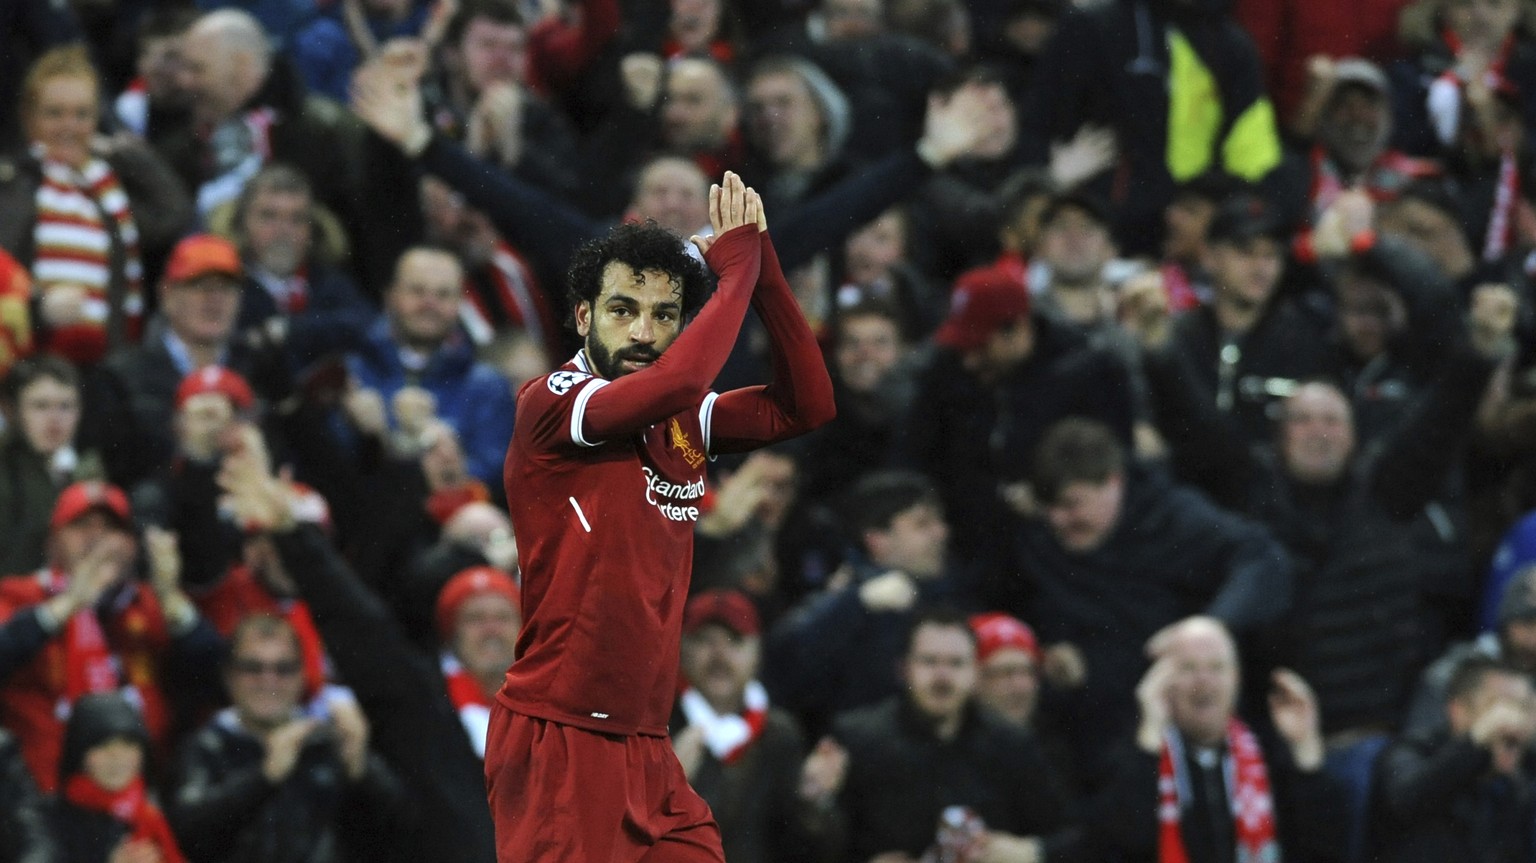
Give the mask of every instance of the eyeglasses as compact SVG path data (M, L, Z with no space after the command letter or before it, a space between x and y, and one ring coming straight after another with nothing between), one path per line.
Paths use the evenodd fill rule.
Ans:
M297 660L282 661L269 663L251 659L237 659L232 661L231 668L234 673L246 676L257 676L263 674L270 674L283 677L289 677L299 674L302 670L302 663Z

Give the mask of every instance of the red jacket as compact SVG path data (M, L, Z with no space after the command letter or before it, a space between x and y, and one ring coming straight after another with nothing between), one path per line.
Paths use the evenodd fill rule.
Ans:
M1289 119L1305 92L1307 58L1319 54L1334 58L1357 56L1381 63L1395 58L1399 52L1396 36L1399 12L1410 0L1237 0L1234 15L1254 40L1265 74L1265 87L1275 102L1281 120Z
M0 724L12 731L21 743L23 757L39 786L47 793L55 790L65 725L72 702L69 691L70 665L66 626L59 630L29 663L16 670L0 689ZM160 660L171 642L159 602L149 588L133 582L121 592L109 616L99 618L106 648L115 665L115 686L132 689L130 695L140 705L153 742L162 743L171 725L170 709L158 686ZM0 578L0 622L57 594L64 579L49 569L35 574ZM85 687L89 692L113 689L113 680L94 679Z

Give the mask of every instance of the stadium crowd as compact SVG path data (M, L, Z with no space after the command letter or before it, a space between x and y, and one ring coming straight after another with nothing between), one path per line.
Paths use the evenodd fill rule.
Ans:
M482 769L488 716L521 627L514 510L564 505L510 495L501 478L519 390L579 350L564 284L574 250L621 222L652 220L683 238L708 230L707 189L730 169L761 193L775 247L833 373L838 417L806 438L712 463L697 505L668 515L698 520L671 745L718 819L730 863L1536 862L1536 2L1492 0L5 0L0 23L0 863L489 863L496 857ZM767 382L774 363L762 323L749 316L717 388Z

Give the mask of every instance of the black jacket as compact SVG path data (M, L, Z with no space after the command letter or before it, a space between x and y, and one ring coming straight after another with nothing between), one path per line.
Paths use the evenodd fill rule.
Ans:
M354 576L317 527L307 526L275 537L284 567L296 581L325 643L338 646L332 657L340 675L354 691L372 726L372 746L396 769L408 787L416 808L420 846L408 859L432 863L489 863L495 859L494 833L485 791L483 762L476 756L435 661L416 650L381 600Z
M1377 762L1371 816L1371 860L1381 863L1512 863L1533 861L1533 825L1536 821L1536 768L1528 761L1515 779L1490 775L1491 754L1464 736L1453 736L1444 729L1411 734L1393 743Z
M56 863L61 859L50 831L44 802L21 757L20 750L14 738L0 730L0 859L12 863Z
M1014 570L993 580L986 593L988 604L1032 623L1043 643L1069 642L1081 649L1088 667L1087 682L1058 706L1067 715L1086 774L1093 775L1115 737L1129 732L1136 716L1134 688L1147 666L1144 642L1162 627L1193 614L1212 614L1240 634L1277 620L1290 604L1292 589L1292 564L1284 549L1262 525L1219 508L1194 489L1169 483L1158 471L1129 472L1120 520L1099 549L1077 554L1062 547L1046 522L1033 519L1017 533Z
M1294 765L1287 745L1277 737L1256 730L1264 759L1272 794L1278 844L1287 863L1336 863L1344 860L1347 844L1347 803L1344 790L1325 771L1303 772ZM1065 859L1104 863L1156 863L1158 856L1159 758L1127 744L1114 760L1118 768L1106 788L1095 799L1088 819L1095 829L1083 832L1083 840ZM1191 863L1218 863L1235 859L1229 854L1217 857L1211 842L1210 818L1188 807L1181 813L1181 831ZM1206 802L1197 788L1193 808ZM1219 811L1229 811L1222 799ZM1446 862L1463 858L1443 857Z
M1130 375L1124 363L1110 353L1089 348L1083 335L1042 315L1034 315L1035 347L1032 355L995 385L988 386L964 368L958 353L941 350L920 375L907 433L908 464L938 481L948 521L953 531L951 547L972 561L999 560L1004 554L998 540L1015 532L1014 521L998 493L1001 484L1028 480L1036 447L1052 424L1068 417L1084 417L1106 423L1129 449L1134 411Z
M337 863L391 858L390 831L410 822L406 790L380 757L370 754L364 773L356 782L348 779L339 759L334 738L322 728L307 741L291 774L275 785L262 772L266 747L239 724L232 709L223 712L186 742L181 754L175 793L169 801L167 814L185 852L191 860L227 863Z
M1039 747L1030 736L971 706L957 737L949 742L938 739L910 705L899 696L873 706L842 715L835 724L833 735L848 752L847 776L837 801L833 828L844 836L844 860L864 861L882 852L901 851L918 858L934 842L940 815L947 806L967 806L982 818L987 828L1025 837L1051 834L1066 828L1065 807Z
M1422 595L1423 563L1412 520L1442 485L1492 370L1492 364L1464 347L1453 352L1436 381L1390 435L1358 453L1343 477L1328 487L1310 487L1291 481L1277 455L1265 447L1251 448L1225 430L1230 427L1189 383L1188 369L1167 353L1149 358L1147 368L1163 409L1169 411L1168 440L1175 451L1202 460L1224 497L1243 499L1245 513L1269 526L1296 561L1296 593L1290 613L1262 639L1250 658L1261 667L1276 664L1294 669L1310 682L1318 694L1325 731L1367 726L1396 726L1407 703L1417 673L1435 645L1427 643L1427 610Z
M130 488L170 461L175 450L172 419L175 411L175 393L184 376L165 344L163 321L156 320L148 330L142 344L110 354L87 380L84 414L79 427L83 446L100 450L109 477L119 485ZM223 364L244 377L259 397L276 402L290 389L286 360L278 351L231 341Z

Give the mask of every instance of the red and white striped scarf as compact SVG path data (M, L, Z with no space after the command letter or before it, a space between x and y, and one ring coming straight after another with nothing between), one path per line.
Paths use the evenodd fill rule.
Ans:
M1266 767L1257 740L1244 723L1234 717L1229 721L1227 733L1227 756L1223 760L1229 805L1234 821L1237 863L1262 863L1281 859L1277 843L1273 799ZM1189 799L1191 785L1186 768L1182 739L1175 731L1165 735L1159 763L1159 863L1189 863L1190 858L1180 830L1181 805Z
M757 680L747 682L743 695L744 709L738 714L719 714L696 688L690 687L683 691L680 701L683 713L689 725L698 727L703 731L705 745L716 759L726 764L733 763L760 736L766 722L769 704L766 690Z
M95 157L79 170L49 158L39 149L34 150L42 165L42 179L35 196L34 256L33 277L43 292L56 285L76 285L86 289L85 321L52 331L48 348L74 361L88 363L100 359L107 349L107 329L111 272L112 235L115 231L122 245L124 288L122 307L126 335L137 336L143 311L142 278L138 232L127 197L110 165Z

